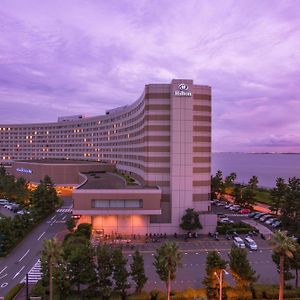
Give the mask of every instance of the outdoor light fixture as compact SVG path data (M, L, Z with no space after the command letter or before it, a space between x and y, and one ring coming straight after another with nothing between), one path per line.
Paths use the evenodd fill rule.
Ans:
M223 271L225 275L229 275L229 271L228 273L225 269L221 269L220 272L219 276L217 272L214 272L214 274L217 278L219 283L219 300L222 300L222 291L223 285L222 287L223 275Z

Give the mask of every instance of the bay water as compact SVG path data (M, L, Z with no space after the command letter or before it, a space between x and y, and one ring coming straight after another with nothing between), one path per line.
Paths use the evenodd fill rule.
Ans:
M232 172L236 172L237 176L236 182L243 183L247 183L253 175L257 176L259 181L258 185L264 187L272 188L275 186L276 178L281 177L287 181L290 178L294 176L300 178L300 154L276 154L238 153L227 153L225 152L221 153L212 153L212 172L213 176L220 169L223 173L223 178Z

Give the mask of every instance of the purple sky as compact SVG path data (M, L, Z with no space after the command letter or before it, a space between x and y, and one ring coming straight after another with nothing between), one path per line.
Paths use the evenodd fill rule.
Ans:
M192 0L183 1L167 0L136 1L64 0L32 1L1 0L0 14L0 123L18 123L48 121L56 121L58 116L84 114L89 116L103 114L107 109L133 102L139 97L146 83L169 83L172 78L192 78L195 83L210 85L213 89L213 151L287 151L300 152L300 0L267 1L261 0L230 1Z

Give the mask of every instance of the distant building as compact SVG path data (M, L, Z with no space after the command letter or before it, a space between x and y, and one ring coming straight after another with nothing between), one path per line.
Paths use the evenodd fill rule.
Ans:
M40 164L44 162L33 160L45 160L44 164L48 166L48 173L55 163L54 159L74 161L73 165L82 160L112 164L117 171L126 173L136 180L137 185L107 188L98 184L87 172L89 167L77 170L81 175L71 182L55 182L59 184L79 184L84 181L94 182L86 189L84 185L73 192L74 204L74 214L80 214L84 220L93 223L94 227L110 231L137 233L156 232L179 232L178 226L186 208L194 208L203 213L200 218L206 232L213 230L216 221L215 216L209 214L210 208L211 142L211 88L207 86L195 85L192 80L181 80L175 79L169 84L147 84L141 97L132 104L107 111L105 115L86 118L82 116L63 117L56 123L48 123L13 125L0 125L0 161L16 161L11 171L16 175L21 175L31 181L40 177L44 171L31 172L22 170L32 170L33 163ZM104 180L118 182L118 175L107 171ZM66 164L64 168L65 175L72 164ZM91 172L98 172L94 164ZM61 160L57 165L65 165ZM57 180L69 181L65 178ZM51 164L46 163L51 159Z

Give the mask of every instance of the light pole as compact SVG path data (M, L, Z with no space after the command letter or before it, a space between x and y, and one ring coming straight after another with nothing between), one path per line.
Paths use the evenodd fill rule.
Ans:
M217 272L214 272L214 274L217 278L219 283L219 300L222 300L222 296L223 282L223 271L224 273L224 274L228 275L229 274L225 269L221 269L220 272L219 276Z

